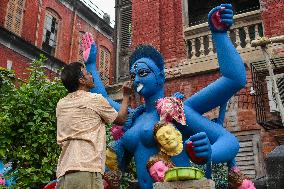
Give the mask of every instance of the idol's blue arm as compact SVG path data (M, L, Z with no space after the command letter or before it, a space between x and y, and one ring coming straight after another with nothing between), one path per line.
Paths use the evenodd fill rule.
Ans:
M185 105L192 108L201 114L213 109L216 107L226 103L232 96L246 85L246 73L245 69L244 64L239 54L235 48L227 34L227 30L219 31L215 29L212 29L212 23L210 24L211 17L214 12L221 8L219 7L210 13L209 14L209 25L211 26L213 43L214 43L216 49L220 70L222 77L217 80L189 98L185 101ZM232 16L230 19L226 19L227 22L225 22L229 27L232 23Z
M236 155L239 149L239 145L238 141L234 135L224 129L221 124L218 124L202 116L202 114L211 110L218 106L222 106L236 93L246 85L246 74L244 64L240 56L236 50L227 34L227 30L233 24L233 15L232 6L228 4L224 4L213 9L209 14L209 25L212 32L212 38L215 45L221 73L222 77L192 96L184 102L187 124L190 125L195 132L205 132L211 144L212 153L211 158L214 163L225 162L232 160ZM227 27L219 29L213 23L212 18L219 11L221 14L222 23L226 25Z
M112 107L117 111L119 111L121 105L117 102L111 99L108 95L104 85L100 77L96 67L96 52L97 54L96 45L94 44L92 44L89 56L87 61L85 62L87 71L91 73L92 73L93 80L95 85L90 91L93 93L95 93L102 94L107 100Z
M205 132L210 142L211 146L211 159L213 163L227 162L231 160L235 157L238 152L239 148L239 143L236 137L232 134L222 127L222 125L216 123L201 115L197 112L191 108L187 107L184 108L188 127L186 127L182 126L178 128L183 132L181 133L188 133L190 137L193 129L194 133L198 133ZM201 153L205 153L205 151L202 151L199 156L206 157L207 155ZM198 151L197 154L199 153Z

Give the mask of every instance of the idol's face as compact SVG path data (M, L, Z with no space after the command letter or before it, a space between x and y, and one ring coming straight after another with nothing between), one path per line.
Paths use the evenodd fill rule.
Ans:
M160 86L158 83L162 83L158 81L162 79L160 77L159 75L160 71L153 61L150 59L146 58L142 58L138 60L132 65L132 66L130 70L131 79L133 82L133 86L135 91L139 94L144 97L149 97L156 93Z
M180 145L181 140L182 142L182 137L181 133L177 130L171 125L167 125L162 127L157 131L156 136L156 137L159 143L163 149L170 152L176 150Z
M149 172L152 178L157 182L162 182L164 181L164 177L165 173L169 168L163 161L159 161L154 164L154 165L150 167Z

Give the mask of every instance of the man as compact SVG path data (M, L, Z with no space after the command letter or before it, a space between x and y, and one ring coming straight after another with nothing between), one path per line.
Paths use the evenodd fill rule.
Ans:
M59 178L57 189L102 189L103 185L102 174L104 173L105 165L106 135L105 124L110 123L123 124L127 115L127 109L129 102L129 98L132 91L130 81L123 86L123 99L121 107L118 113L112 108L102 95L88 92L94 85L93 79L91 74L87 72L85 66L77 61L64 67L61 76L62 81L69 94L58 102L56 110L57 122L57 142L62 149L57 168L57 178Z

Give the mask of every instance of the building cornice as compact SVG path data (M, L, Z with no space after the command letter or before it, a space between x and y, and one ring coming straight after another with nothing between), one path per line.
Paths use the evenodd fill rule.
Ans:
M78 15L78 16L88 23L107 38L112 40L113 36L114 28L113 28L104 20L100 17L94 12L86 5L81 1L79 0L59 0L60 4L61 3L67 8L73 12L75 10Z

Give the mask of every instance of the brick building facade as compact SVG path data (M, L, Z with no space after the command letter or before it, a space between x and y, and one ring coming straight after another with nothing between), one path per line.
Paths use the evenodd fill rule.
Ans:
M49 59L45 65L49 73L50 73L61 67L65 64L76 61L82 61L82 51L80 47L80 43L82 36L85 32L91 32L97 45L98 56L97 61L100 72L106 84L112 83L113 73L111 64L113 61L113 29L108 22L101 17L80 1L74 0L0 0L0 66L5 68L7 67L15 70L16 76L21 79L27 78L27 68L32 60L37 58L40 53L45 54Z
M164 56L166 64L166 95L169 96L178 91L182 92L188 97L192 95L219 77L216 55L212 42L207 22L207 14L210 9L221 2L217 0L213 1L201 0L175 0L171 1L163 0L159 1L121 0L116 0L116 31L117 29L116 52L116 80L119 82L127 78L128 68L128 58L132 50L139 44L153 44ZM283 35L284 31L283 22L284 1L280 0L250 0L236 1L232 1L236 13L234 25L229 33L237 49L243 58L246 66L247 74L247 86L242 90L228 102L225 120L225 127L237 136L240 142L240 151L237 157L238 163L243 171L249 176L256 179L265 175L265 169L264 162L267 155L277 146L283 142L284 134L284 129L283 124L279 125L273 129L270 127L263 127L258 120L258 116L257 106L261 106L255 100L255 95L251 90L257 90L253 82L253 74L251 66L260 61L264 62L263 54L260 48L251 47L251 41L264 35L268 37ZM283 44L273 44L269 46L272 56L283 56ZM207 113L208 118L213 118L218 116L218 111L217 109ZM119 98L120 94L113 94L113 97ZM268 99L266 99L266 104L268 104ZM116 91L109 89L110 92Z

